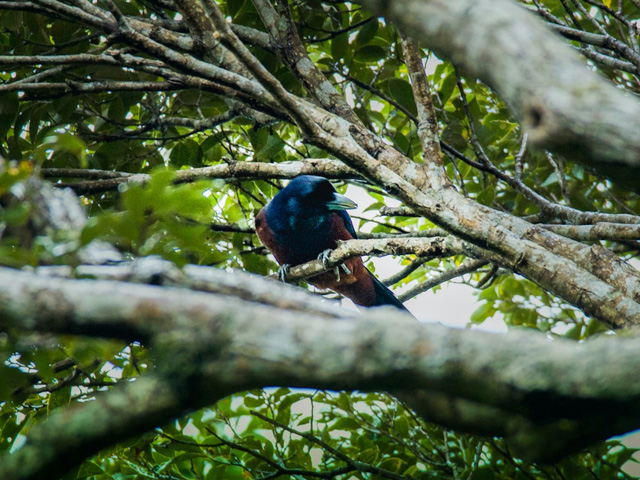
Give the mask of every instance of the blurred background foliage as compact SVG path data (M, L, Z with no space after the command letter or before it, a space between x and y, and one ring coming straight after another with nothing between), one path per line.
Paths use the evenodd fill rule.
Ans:
M280 162L329 156L323 150L305 143L297 128L285 122L259 123L242 115L230 115L231 102L213 93L177 86L156 90L143 85L163 79L138 69L93 64L25 65L4 61L0 75L0 189L0 265L31 268L41 265L78 265L80 248L97 239L114 244L127 259L157 254L181 266L190 263L269 274L278 268L254 235L245 232L257 212L283 186L279 180L204 180L174 185L175 171L240 162ZM504 479L594 479L632 478L635 449L615 439L551 466L532 465L513 457L501 439L473 437L426 424L390 395L290 390L280 388L236 395L137 439L107 449L65 477L69 479L269 479L273 478ZM480 203L523 217L540 215L540 209L506 178L516 179L551 202L589 211L639 214L640 200L636 194L571 162L540 152L523 151L523 133L506 106L486 85L457 71L452 64L424 50L449 174L459 189ZM310 57L353 107L366 126L418 163L423 159L415 123L416 109L396 29L349 2L307 0L290 2L291 12ZM18 449L30 427L60 406L86 401L115 383L130 381L153 366L143 345L0 331L0 450ZM493 317L512 327L525 327L583 340L604 330L599 323L525 279L487 266L455 280L478 288L478 307L468 323L477 327ZM81 196L89 218L81 233L45 228L32 235L36 214L29 200L28 176L60 168L91 169L151 174L151 181ZM0 55L70 55L105 51L119 44L88 26L0 2ZM637 29L640 7L636 1L542 0L520 2L549 22L614 38L637 53ZM364 208L353 221L360 232L393 233L433 228L426 219L378 214L391 201L385 192L361 182L350 182ZM114 1L125 15L172 22L181 18L168 2ZM253 46L251 50L290 92L305 96L304 86L273 52ZM403 289L418 285L460 265L466 258L431 259L397 284ZM590 59L584 62L635 97L639 94L638 67L623 69ZM221 0L217 2L235 24L265 31L251 0ZM638 254L637 242L609 242L604 244L629 261ZM572 45L579 50L626 61L620 53L571 40ZM139 89L101 88L111 82L138 82ZM79 187L76 178L60 175L52 181ZM409 256L397 259L398 269L416 260ZM40 83L23 91L9 85ZM486 167L485 156L503 177ZM238 227L222 232L219 225ZM344 193L347 183L336 184Z

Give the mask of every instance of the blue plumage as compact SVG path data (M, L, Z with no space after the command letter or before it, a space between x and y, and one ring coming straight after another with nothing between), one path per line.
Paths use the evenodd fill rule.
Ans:
M335 249L338 245L338 241L356 238L356 233L346 209L355 208L355 203L337 192L327 179L316 176L304 175L294 179L263 208L256 217L256 230L260 239L274 255L279 263L294 266L316 259L324 250ZM362 306L392 305L401 309L406 309L396 296L367 270L359 257L345 261L349 273L337 275L333 272L326 272L309 280L312 284L324 289L329 288L342 294Z

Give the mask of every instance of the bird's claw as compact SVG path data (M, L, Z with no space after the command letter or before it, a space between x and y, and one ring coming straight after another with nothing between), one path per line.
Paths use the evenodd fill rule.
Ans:
M278 278L281 282L286 283L287 279L288 278L291 266L288 264L284 264L279 267L277 274Z
M317 259L321 261L324 267L326 268L330 256L332 251L331 249L326 249L318 255Z
M345 275L350 275L352 273L350 269L344 263L339 265L339 266L334 268L334 272L337 278L337 282L339 283L341 279L340 273L340 269L345 270L343 271L347 274Z
M341 278L340 271L341 268L348 276L352 273L350 269L344 263L332 269L337 277L337 282L340 282ZM331 249L327 249L318 255L318 260L320 260L326 269L330 255L332 251Z

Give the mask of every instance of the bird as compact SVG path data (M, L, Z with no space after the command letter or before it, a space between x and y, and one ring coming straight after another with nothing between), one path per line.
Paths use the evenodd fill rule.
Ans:
M346 210L358 207L353 201L337 192L332 184L324 177L309 175L294 177L255 217L256 232L260 240L274 256L281 266L281 270L317 259L326 260L329 251L337 248L338 242L357 238L351 219ZM360 256L345 261L341 268L323 273L307 280L313 285L321 289L330 289L350 299L359 306L368 307L391 305L403 310L407 310L400 300L365 267Z

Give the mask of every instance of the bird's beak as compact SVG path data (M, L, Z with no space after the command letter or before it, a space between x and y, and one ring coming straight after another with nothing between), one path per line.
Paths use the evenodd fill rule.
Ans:
M357 204L350 199L343 195L334 192L334 199L326 204L329 210L344 210L357 208Z

